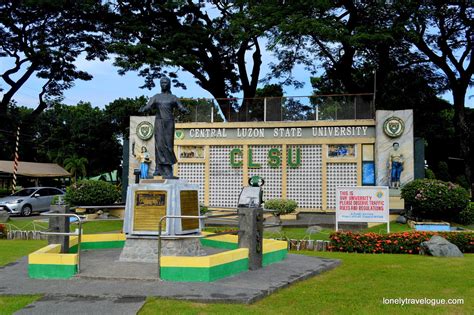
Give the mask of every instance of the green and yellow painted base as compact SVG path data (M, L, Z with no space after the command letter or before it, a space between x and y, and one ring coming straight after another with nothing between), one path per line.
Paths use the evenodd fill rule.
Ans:
M161 279L171 281L196 282L209 282L237 274L248 270L248 249L241 248L212 255L193 257L165 256L161 258Z
M88 234L82 235L81 244L81 250L104 249L116 248L120 248L124 247L126 239L125 234L119 233L113 234ZM77 237L72 237L70 240L70 252L77 252Z
M238 248L238 237L233 235L224 235L200 239L203 246L228 249L224 252L212 255L195 257L165 256L161 257L161 279L170 281L191 282L209 282L237 274L248 270L248 248ZM28 259L29 265L29 278L46 279L65 279L73 277L78 271L77 237L70 237L70 254L60 254L60 244L49 245L29 255ZM126 238L124 234L94 234L94 235L82 235L81 250L86 249L92 250L96 249L119 248L124 246ZM263 244L263 266L283 260L287 254L287 242L281 241L264 239Z
M287 252L288 245L286 241L282 241L269 239L263 239L263 267L268 265L285 259ZM230 250L238 248L238 237L235 235L223 235L219 236L211 237L201 239L202 245L217 248L230 249ZM209 233L203 232L203 234L211 234Z
M77 262L78 262L77 247L78 240L77 237L70 237L70 245L69 254L60 254L61 245L57 244L48 245L32 253L28 256L28 270L30 278L43 279L63 279L72 277L76 274L78 269ZM123 247L126 239L124 234L118 233L114 234L100 234L82 235L81 250L88 249L97 249L118 248Z
M58 278L63 279L72 277L77 273L78 259L78 254L60 254L61 244L51 244L32 253L28 257L28 272L30 278L43 279L49 279Z

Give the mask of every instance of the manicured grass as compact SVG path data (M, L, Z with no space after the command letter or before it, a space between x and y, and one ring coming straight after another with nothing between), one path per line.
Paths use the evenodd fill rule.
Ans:
M307 228L295 228L283 227L281 232L276 232L264 231L264 238L278 238L295 239L299 240L303 239L318 240L329 240L329 235L334 231L329 229L324 229L317 233L310 234L306 233Z
M2 315L6 315L13 314L18 311L20 310L29 304L37 300L42 297L39 295L25 295L21 296L0 296L0 314Z
M89 221L83 224L83 230L85 234L89 234L111 232L121 232L123 225L123 220L112 220L108 221L104 220L105 221ZM48 227L48 223L41 220L25 219L11 218L8 224L11 224L11 229L16 229L30 231L35 230L46 230ZM71 230L75 230L77 228L77 224L71 224Z
M43 240L0 240L0 266L10 263L14 262L20 258L27 255L32 252L41 248L47 245L47 242Z
M394 222L390 222L390 233L395 233L408 231L412 231L415 230L411 228L406 224L401 224ZM372 232L382 234L387 234L387 224L385 223L380 225L379 225L368 228L360 231L362 233L367 233Z
M0 267L13 262L46 245L47 241L33 240L0 240ZM9 296L0 296L0 314L12 314L28 305L41 297L40 295Z
M334 270L293 285L251 305L217 304L210 304L187 302L156 298L149 298L139 314L163 314L167 313L184 314L474 314L474 269L474 255L467 255L463 258L440 258L410 255L366 254L357 254L322 252L297 252L307 255L341 259L343 264ZM382 298L425 298L430 299L439 299L464 298L464 305L440 305L436 306L426 305L384 305Z

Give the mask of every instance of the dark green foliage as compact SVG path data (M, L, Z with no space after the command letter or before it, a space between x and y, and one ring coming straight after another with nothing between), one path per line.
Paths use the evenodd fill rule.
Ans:
M273 210L277 211L272 213L275 215L282 215L291 213L295 211L297 207L297 205L296 201L292 200L284 199L270 199L266 201L265 202L265 209Z
M418 218L427 219L436 219L452 221L457 219L460 212L464 210L468 206L469 200L469 194L464 188L450 182L444 182L440 180L426 179L418 179L406 184L402 189L401 194L402 198L412 207L412 215Z
M470 202L466 209L462 210L459 214L459 216L457 220L460 223L464 225L467 225L474 224L474 202Z
M137 116L142 115L137 111L146 104L148 100L148 98L144 96L133 98L120 98L106 105L105 110L105 116L115 131L116 135L121 138L128 139L129 135L130 116Z
M121 194L117 187L109 183L102 181L82 180L67 188L66 195L66 202L71 205L80 206L95 206L110 205L118 201Z
M47 110L40 115L40 119L35 122L37 131L35 142L38 146L37 151L35 155L38 161L45 162L54 162L64 166L67 159L76 156L87 160L86 170L87 176L94 176L105 172L109 172L115 170L120 166L121 146L116 135L119 132L116 125L110 123L109 117L101 109L94 107L89 103L81 103L74 106L68 106L60 104L56 104L51 108ZM82 176L84 172L79 169L78 175Z
M425 170L425 178L428 179L436 179L435 173L430 169L428 168L426 169Z
M234 93L242 91L245 98L254 97L258 82L262 60L259 39L264 31L249 15L250 6L242 1L219 2L212 3L205 1L200 2L186 1L154 1L150 2L117 0L117 21L113 26L112 35L114 42L110 49L118 55L114 64L120 68L119 72L136 71L145 78L144 88L153 88L157 79L164 75L170 76L175 86L186 87L178 79L176 71L183 70L193 75L201 87L209 92L217 99L226 118L235 113L235 109L222 99L230 97ZM246 54L252 50L253 63L247 63Z
M1 189L0 190L0 197L2 197L7 196L11 194L11 189L5 188L5 189L3 188Z

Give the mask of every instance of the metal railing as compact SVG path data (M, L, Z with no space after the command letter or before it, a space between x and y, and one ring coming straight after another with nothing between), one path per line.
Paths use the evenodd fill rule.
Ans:
M240 122L263 121L309 121L332 120L363 119L375 119L375 111L373 99L373 93L360 93L358 94L342 94L299 96L265 97L250 98L188 99L181 99L181 101L190 111L187 115L179 115L178 122Z
M39 214L43 216L56 217L73 217L77 218L78 225L78 229L76 229L76 232L71 232L67 233L63 232L40 232L40 234L47 235L68 236L78 236L77 251L78 258L77 269L78 274L80 271L80 248L81 244L82 228L82 221L81 217L76 214L68 213L58 213L44 212L44 213Z

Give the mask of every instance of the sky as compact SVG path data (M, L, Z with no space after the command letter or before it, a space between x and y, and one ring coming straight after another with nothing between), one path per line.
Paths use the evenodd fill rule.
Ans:
M89 81L83 81L79 80L75 81L75 86L64 92L64 98L63 103L70 105L76 105L79 101L89 102L94 106L103 108L111 102L119 98L134 98L142 95L151 96L159 92L159 84L152 90L138 88L144 83L143 77L138 76L138 72L129 72L122 76L117 73L117 68L113 66L112 58L103 62L97 60L93 61L88 61L83 58L79 58L76 63L78 69L86 71L93 75L93 79ZM14 97L18 105L33 108L37 106L37 97L43 82L35 77L31 77ZM199 86L191 74L184 72L178 72L179 79L188 86L186 90L179 88L173 88L172 92L179 97L186 98L212 98L211 94ZM313 90L310 83L310 73L301 66L296 68L293 73L297 80L304 82L303 88L297 89L291 86L284 87L284 96L308 96L312 94ZM263 51L262 58L261 79L270 72L269 63L276 61L269 51ZM466 106L474 109L474 89L470 89L466 96ZM452 103L452 95L448 92L440 96ZM3 73L3 68L8 65L1 59L0 69ZM251 53L247 53L247 57L249 64L251 61ZM235 97L242 97L238 93ZM269 83L278 83L276 81ZM263 82L260 87L264 85Z

